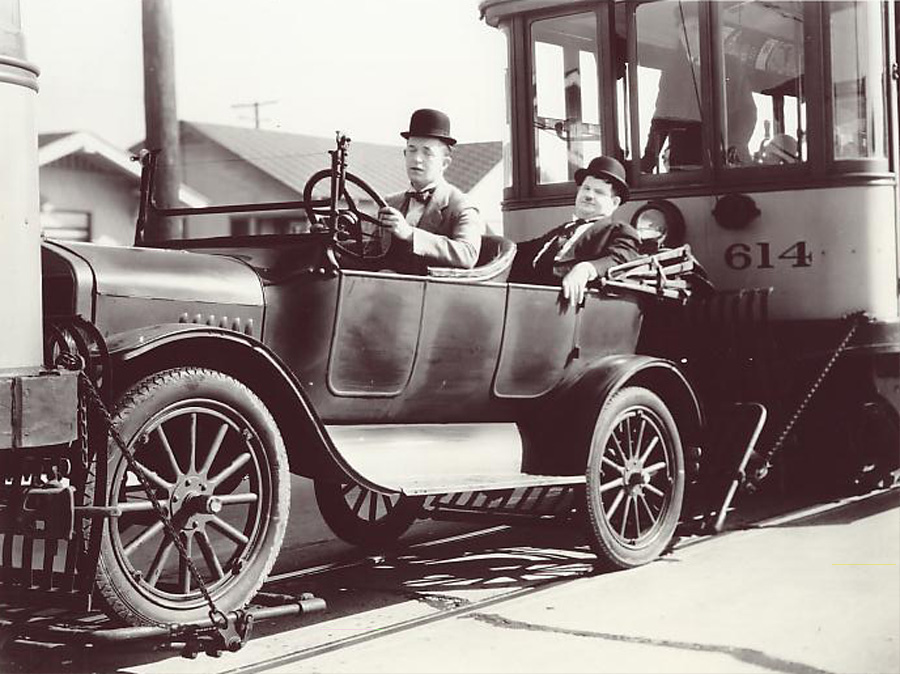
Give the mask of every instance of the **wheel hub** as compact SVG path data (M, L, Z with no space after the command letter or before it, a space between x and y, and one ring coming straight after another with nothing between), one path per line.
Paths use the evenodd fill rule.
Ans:
M174 522L181 530L188 531L199 529L208 517L221 511L222 503L220 499L212 494L213 489L203 477L196 475L185 475L178 480L171 492L170 499L170 512Z
M625 463L623 477L623 481L627 492L629 496L640 496L643 492L643 486L650 482L650 475L644 468L643 463L637 459L628 459Z

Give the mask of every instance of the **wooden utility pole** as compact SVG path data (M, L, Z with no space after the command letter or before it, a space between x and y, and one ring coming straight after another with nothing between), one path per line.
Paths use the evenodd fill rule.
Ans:
M182 182L177 111L176 106L174 36L172 21L171 0L142 0L142 23L144 66L144 97L146 136L145 148L162 150L157 165L154 191L156 204L162 208L178 207L179 203L178 192ZM147 240L167 240L183 237L182 219L150 217L145 234Z

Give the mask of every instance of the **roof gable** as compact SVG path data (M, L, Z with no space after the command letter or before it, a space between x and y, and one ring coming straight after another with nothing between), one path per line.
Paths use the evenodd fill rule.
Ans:
M38 139L38 166L47 166L57 162L67 161L72 166L83 169L88 166L92 166L101 171L110 171L121 174L140 184L141 168L138 162L132 161L131 154L88 132L76 132L41 134ZM179 190L179 198L182 203L190 207L200 207L207 206L208 202L201 194L182 184Z

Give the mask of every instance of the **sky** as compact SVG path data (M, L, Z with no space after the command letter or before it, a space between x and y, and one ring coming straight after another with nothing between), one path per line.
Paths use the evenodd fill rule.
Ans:
M175 42L177 111L180 119L253 127L253 109L245 105L259 101L260 127L332 138L338 129L356 140L400 144L412 110L422 107L440 108L450 115L453 135L461 142L501 140L505 123L505 42L502 34L479 19L478 0L171 0ZM123 148L144 138L141 15L140 0L21 0L27 57L41 69L37 109L39 133L85 130Z

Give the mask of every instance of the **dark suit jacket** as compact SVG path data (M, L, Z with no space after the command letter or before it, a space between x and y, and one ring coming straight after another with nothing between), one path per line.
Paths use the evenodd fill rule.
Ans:
M480 213L460 190L446 182L439 182L425 208L415 229L410 247L407 241L407 250L429 266L443 266L469 268L474 266L479 256L482 236L485 232L485 225ZM399 210L406 216L409 199L404 191L386 197L387 204Z
M636 230L626 223L607 217L595 222L578 238L565 255L551 265L534 265L535 259L547 242L561 234L566 225L561 225L540 237L519 243L509 279L511 282L556 285L560 283L561 279L576 264L583 261L591 262L597 271L598 277L602 277L610 267L638 258L639 235Z

